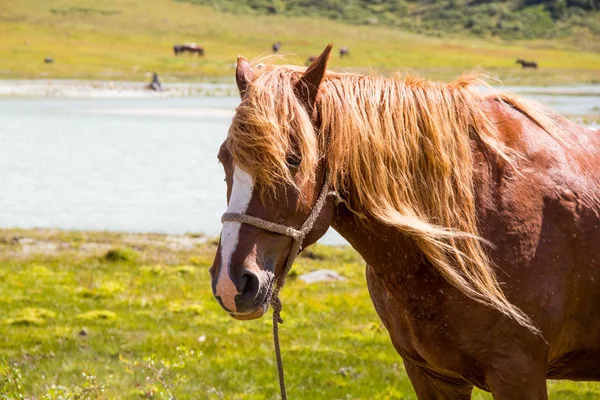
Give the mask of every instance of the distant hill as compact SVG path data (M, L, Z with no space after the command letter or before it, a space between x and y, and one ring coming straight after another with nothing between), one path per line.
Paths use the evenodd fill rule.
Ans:
M388 75L397 71L417 73L434 79L449 80L478 67L510 84L600 83L600 34L594 35L599 25L590 27L575 24L574 16L581 7L568 6L564 19L552 19L552 13L545 4L525 5L522 11L511 13L485 14L482 10L511 10L512 3L485 0L449 7L449 0L416 3L403 0L286 0L130 0L32 0L0 1L0 78L54 78L149 81L155 71L164 82L179 80L210 80L218 76L232 80L237 54L252 59L271 54L272 43L281 42L283 58L270 61L303 65L309 57L318 55L329 42L335 46L329 65L334 70L368 74L373 73ZM173 45L194 41L205 48L205 56L173 54ZM519 58L536 61L539 69L522 69L515 61ZM512 17L521 29L503 37ZM581 11L581 20L597 18L599 11ZM339 52L341 45L350 48L350 57L340 57ZM515 40L519 33L533 38ZM586 3L588 8L595 8L597 3ZM51 64L44 61L48 56L54 60Z
M594 36L600 37L600 0L406 0L178 0L199 4L208 5L220 11L245 14L251 13L266 14L279 14L289 16L311 16L322 17L354 24L380 25L391 26L419 33L438 35L449 33L469 34L479 36L496 36L506 39L533 39L562 37L575 35Z

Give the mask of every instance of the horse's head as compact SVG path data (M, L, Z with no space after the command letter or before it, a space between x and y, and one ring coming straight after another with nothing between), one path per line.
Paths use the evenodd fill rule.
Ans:
M227 186L228 215L244 215L258 218L264 222L299 229L310 215L323 188L326 177L323 156L323 140L320 136L316 106L319 88L324 77L331 47L328 46L306 71L280 75L253 70L249 62L242 57L238 58L236 78L242 101L236 112L228 137L221 147L218 157L224 167ZM268 308L276 282L284 279L287 272L285 267L294 243L291 237L262 228L252 224L224 219L219 245L211 270L213 293L223 308L237 319L252 319L261 317ZM333 201L328 201L318 214L314 224L302 242L303 247L313 243L325 233L333 217Z

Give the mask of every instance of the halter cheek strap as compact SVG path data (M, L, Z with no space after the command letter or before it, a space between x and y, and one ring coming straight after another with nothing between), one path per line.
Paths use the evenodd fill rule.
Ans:
M280 316L282 306L279 296L279 292L283 285L287 274L291 268L296 258L300 252L305 238L312 229L324 206L329 195L337 196L337 193L329 191L330 184L327 173L325 176L325 182L321 190L319 197L307 219L299 229L283 225L245 214L239 213L224 213L221 219L222 222L236 222L248 224L267 231L291 237L293 241L282 276L276 282L276 286L273 292L270 303L273 308L273 329L274 343L279 379L281 396L282 400L287 400L282 359L279 342L278 325L283 322Z

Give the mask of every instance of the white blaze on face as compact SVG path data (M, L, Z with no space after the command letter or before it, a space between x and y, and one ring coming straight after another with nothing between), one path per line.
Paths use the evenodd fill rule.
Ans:
M235 297L238 293L237 288L230 278L229 273L231 258L238 244L241 223L224 221L221 235L221 267L219 273L218 282L216 288L216 294L230 311L236 311ZM233 182L230 200L227 209L227 213L245 213L251 200L254 186L254 180L252 176L242 169L234 165Z

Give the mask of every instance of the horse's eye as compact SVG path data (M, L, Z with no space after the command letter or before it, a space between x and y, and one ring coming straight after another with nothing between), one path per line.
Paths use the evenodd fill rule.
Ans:
M301 162L301 158L296 155L290 155L286 158L286 162L289 167L293 169L297 169L300 166Z

